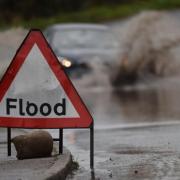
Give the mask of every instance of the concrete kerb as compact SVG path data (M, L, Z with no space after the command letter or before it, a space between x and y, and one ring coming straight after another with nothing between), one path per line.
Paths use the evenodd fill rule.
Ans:
M3 153L1 157L0 158L0 172L1 176L0 179L3 180L21 179L24 180L56 180L56 179L60 180L64 180L69 173L70 173L72 169L71 167L73 162L72 161L72 156L70 152L70 151L65 148L64 147L64 151L62 155L54 155L51 157L43 158L27 159L21 160L17 160L15 156L7 157L5 157L7 153Z
M62 155L58 155L57 158L57 159L52 167L51 167L46 171L45 172L42 177L38 177L38 180L61 180L65 179L71 169L71 166L73 162L72 161L72 156L70 152L67 148L64 148L63 153Z

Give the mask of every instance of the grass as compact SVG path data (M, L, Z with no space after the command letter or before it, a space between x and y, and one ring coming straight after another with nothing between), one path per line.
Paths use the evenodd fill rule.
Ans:
M34 18L30 20L23 20L22 18L16 17L13 20L11 24L7 24L7 22L1 21L0 20L0 25L1 27L18 26L22 26L26 28L38 28L43 29L52 24L58 23L75 22L102 22L114 20L130 16L139 12L143 10L167 10L180 8L180 0L139 0L137 4L137 2L120 4L116 5L108 5L98 6L84 10L76 12L62 12L55 16L47 18Z
M72 163L69 169L69 174L68 172L69 175L68 176L72 178L74 175L76 170L77 171L79 168L79 163L73 159Z

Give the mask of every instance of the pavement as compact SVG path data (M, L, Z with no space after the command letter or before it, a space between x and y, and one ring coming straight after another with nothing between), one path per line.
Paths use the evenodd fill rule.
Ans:
M57 147L58 147L54 142L53 154L52 152L52 157L44 158L29 159L23 160L17 160L16 155L16 151L13 144L11 145L12 149L12 155L8 157L7 154L7 146L6 139L7 135L6 128L0 128L0 180L32 180L30 179L37 180L42 180L49 179L47 180L65 179L65 178L69 171L70 167L72 164L72 158L71 154L69 150L65 148L63 149L63 153L62 155L58 155L58 154ZM12 132L12 137L22 134L26 133L26 131L22 129L13 129Z

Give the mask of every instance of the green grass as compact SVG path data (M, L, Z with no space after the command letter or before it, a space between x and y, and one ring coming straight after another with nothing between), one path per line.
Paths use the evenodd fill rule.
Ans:
M62 12L55 16L47 18L34 18L28 21L26 19L26 21L18 17L14 18L11 24L5 23L7 22L0 21L0 26L2 27L17 26L22 26L26 28L38 28L43 29L48 26L55 23L76 22L102 22L119 19L122 18L135 14L143 10L163 10L176 9L180 8L180 0L139 0L137 4L137 2L114 5L108 5L98 6L84 10L76 12Z

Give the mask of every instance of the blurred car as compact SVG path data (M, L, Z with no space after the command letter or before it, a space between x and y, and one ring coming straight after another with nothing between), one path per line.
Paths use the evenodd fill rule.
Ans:
M58 25L54 25L47 28L44 33L48 41L61 63L65 67L65 71L69 74L73 76L80 76L91 71L93 66L92 65L96 66L96 63L102 63L107 65L111 65L112 61L117 58L119 47L119 43L117 39L109 28L103 25L91 24L60 24Z

